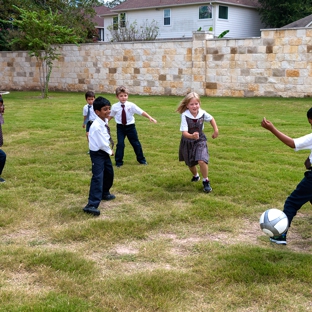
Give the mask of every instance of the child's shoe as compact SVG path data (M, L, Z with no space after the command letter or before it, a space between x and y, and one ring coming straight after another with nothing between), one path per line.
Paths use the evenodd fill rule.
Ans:
M200 180L200 176L198 174L197 176L193 176L192 180L190 181L193 182L198 182Z
M286 245L287 243L286 238L286 234L281 234L283 235L270 237L270 241L275 243L277 244Z
M204 192L208 193L212 191L212 189L210 185L210 181L206 180L206 182L204 179L203 184Z
M99 216L100 214L100 210L99 210L95 207L94 206L86 205L83 209L84 212L90 214L94 215L95 216Z

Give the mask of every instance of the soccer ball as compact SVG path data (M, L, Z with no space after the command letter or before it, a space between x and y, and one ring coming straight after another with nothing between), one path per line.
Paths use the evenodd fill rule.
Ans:
M262 231L266 234L271 237L274 236L278 236L286 232L288 228L288 223L289 225L288 219L285 213L282 211L278 209L274 208L266 210L261 216L260 219L260 227Z

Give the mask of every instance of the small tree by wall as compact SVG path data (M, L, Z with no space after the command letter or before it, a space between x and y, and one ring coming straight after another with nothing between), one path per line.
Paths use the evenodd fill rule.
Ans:
M60 46L65 43L73 43L77 44L79 38L75 36L72 30L63 26L59 26L57 23L58 19L58 13L52 13L52 10L48 11L34 12L15 7L21 13L20 18L13 21L13 25L17 27L19 31L24 35L14 39L11 44L20 44L27 47L30 56L34 56L39 64L40 80L40 85L43 99L48 97L48 89L50 77L53 67L53 61L58 59L60 55L58 52Z

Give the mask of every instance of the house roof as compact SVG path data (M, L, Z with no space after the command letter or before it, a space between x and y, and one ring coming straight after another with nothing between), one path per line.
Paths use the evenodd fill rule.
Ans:
M96 13L96 15L94 16L92 21L96 24L94 25L97 26L103 27L104 22L102 17L101 16L102 14L109 13L111 9L105 6L97 6L99 7L94 7L94 9Z
M291 28L308 27L312 27L312 14L296 21L286 25L280 28Z
M238 6L244 6L256 8L260 6L257 0L221 0L217 1L197 0L127 0L113 8L108 12L103 13L102 16L106 15L110 15L116 12L141 9L158 8L189 5L196 4L206 4L210 3L215 4L230 4Z

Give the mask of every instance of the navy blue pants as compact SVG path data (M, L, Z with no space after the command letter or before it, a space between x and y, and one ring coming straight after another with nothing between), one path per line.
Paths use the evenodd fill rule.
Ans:
M123 165L123 161L125 144L124 142L126 137L127 137L135 152L137 161L142 164L147 162L143 154L143 152L141 144L138 138L138 135L136 129L135 124L127 125L125 126L121 124L117 124L117 141L115 157L116 165L119 166Z
M310 202L312 201L312 171L310 170L311 171L306 171L304 177L297 186L296 188L290 195L286 200L285 202L283 211L287 215L289 222L289 226L297 212L305 203Z
M6 155L4 151L0 149L0 175L1 175L6 162Z
M92 164L92 175L89 194L88 205L98 208L101 201L105 195L109 195L110 193L109 191L113 184L114 177L114 173L112 164L111 159L109 154L101 150L95 152L90 150L90 156Z

